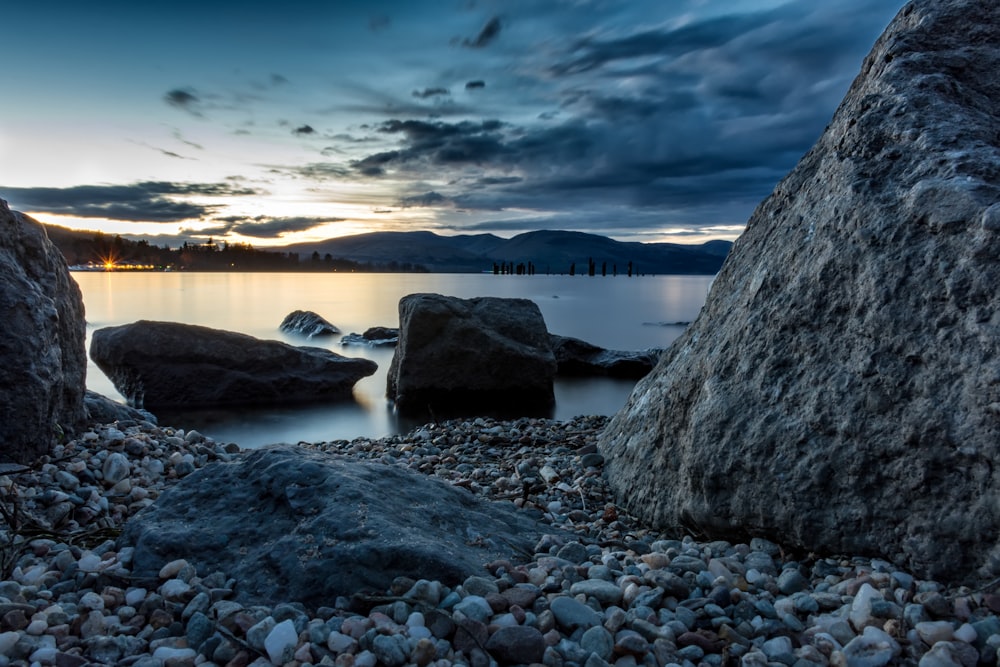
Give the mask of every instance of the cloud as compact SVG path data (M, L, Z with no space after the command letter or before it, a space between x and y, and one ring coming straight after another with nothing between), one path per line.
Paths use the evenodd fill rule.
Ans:
M213 219L220 225L201 229L187 229L181 231L203 237L210 236L223 236L234 234L256 238L267 239L279 238L287 234L311 230L326 224L340 222L345 219L334 217L275 217L259 216L255 217L237 216L231 216Z
M124 185L85 185L66 188L36 187L19 188L11 187L0 187L0 192L16 209L87 218L103 218L120 221L169 223L204 218L216 210L221 205L196 203L183 200L184 196L223 197L262 194L255 190L224 183L180 183L147 181Z
M433 97L450 95L450 91L446 88L440 87L435 88L426 88L422 90L414 90L411 96L422 99L425 99Z
M479 80L473 80L465 83L465 88L468 90L485 88L485 81Z
M467 38L462 40L462 46L468 48L484 48L496 40L500 33L502 28L501 20L496 15L487 22L476 37L471 40Z
M404 197L400 201L397 205L403 208L416 207L436 207L440 206L451 205L452 201L447 197L435 191L431 191L422 194Z
M315 134L316 132L314 128L307 124L306 124L292 130L292 134L302 136Z
M199 108L201 101L198 95L192 89L174 89L167 92L164 96L164 101L169 105L182 110L199 117L204 116Z

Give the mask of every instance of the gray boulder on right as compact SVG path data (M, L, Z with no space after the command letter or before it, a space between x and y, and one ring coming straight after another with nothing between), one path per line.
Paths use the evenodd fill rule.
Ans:
M399 301L399 338L388 373L387 395L402 412L422 411L429 407L435 413L486 410L539 411L549 409L554 403L554 377L557 365L549 343L549 335L538 305L527 299L484 297L463 299L435 294L410 294Z
M713 285L701 315L668 350L655 370L642 380L603 435L601 445L611 486L625 508L658 526L690 530L715 539L767 536L788 546L819 553L881 555L925 578L967 582L1000 576L1000 122L1000 3L980 0L915 0L902 9L865 59L861 71L822 137L756 210Z

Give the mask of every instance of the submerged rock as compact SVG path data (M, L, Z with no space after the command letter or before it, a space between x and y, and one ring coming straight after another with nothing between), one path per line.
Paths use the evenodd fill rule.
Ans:
M288 314L283 320L279 327L282 332L292 334L301 335L309 338L327 336L339 334L340 330L315 312L309 311L296 310Z
M244 334L172 322L139 321L130 324L100 329L93 333L90 352L92 358L132 406L154 410L169 407L197 407L248 404L283 404L348 398L356 381L374 373L378 366L371 360L344 357L328 350L314 347L296 347L277 341L261 340Z
M423 410L429 406L434 412L508 409L531 411L550 408L554 403L553 382L556 366L544 320L537 305L530 300L489 297L462 299L434 294L412 294L402 298L399 303L400 335L388 374L387 393L401 411Z
M84 306L79 288L70 275L62 254L49 240L43 226L31 218L10 210L6 202L0 198L0 460L28 463L47 451L64 434L73 433L86 419L84 404L86 361Z
M393 347L398 343L399 333L399 329L386 327L371 327L362 334L350 333L343 336L341 340L341 345L366 345L370 347Z
M668 350L656 370L641 382L601 439L611 484L626 508L661 527L686 527L714 538L759 535L815 552L881 555L921 575L955 581L1000 575L1000 467L1000 274L1000 114L1000 4L969 0L917 0L907 5L877 42L824 135L755 212L715 281L701 315Z
M559 375L584 376L605 376L619 378L639 379L649 373L659 360L662 350L654 349L639 351L627 351L609 350L576 338L560 336L552 334L550 338L552 349L557 361Z

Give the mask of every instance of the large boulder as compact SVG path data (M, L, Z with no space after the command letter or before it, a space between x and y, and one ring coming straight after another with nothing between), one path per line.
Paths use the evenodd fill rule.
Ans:
M418 411L429 407L435 413L487 410L535 411L549 409L554 403L553 383L557 365L549 344L549 336L541 312L531 300L490 297L463 299L435 294L411 294L399 301L400 330L398 343L388 372L387 393L400 411Z
M396 577L439 580L453 586L470 575L485 573L484 564L496 559L523 560L547 529L510 504L483 501L465 490L396 466L355 461L329 453L287 445L250 451L231 463L218 463L196 471L163 494L125 527L121 544L136 546L131 568L133 577L155 579L163 564L183 557L203 574L221 570L239 582L235 597L247 604L272 604L276 600L298 601L310 607L332 606L337 597L364 591L384 593Z
M96 330L92 336L90 356L131 405L153 411L162 408L294 403L349 398L357 380L374 373L378 366L371 360L344 357L323 348L291 346L278 341L261 340L245 334L173 322L140 321Z
M557 374L567 376L603 376L630 379L638 379L649 373L658 361L662 353L662 349L651 349L640 351L609 350L580 339L552 334L549 339L557 364Z
M877 42L825 133L753 215L714 284L700 316L669 349L655 371L641 381L600 441L611 486L627 509L661 527L685 528L715 538L762 535L791 546L825 553L878 554L921 575L951 581L1000 575L1000 222L1000 3L977 0L918 0L905 6Z
M10 210L6 202L0 198L0 461L28 463L47 452L61 433L68 434L80 427L86 418L84 403L86 360L84 308L80 289L70 275L64 257L49 240L43 226L31 218Z

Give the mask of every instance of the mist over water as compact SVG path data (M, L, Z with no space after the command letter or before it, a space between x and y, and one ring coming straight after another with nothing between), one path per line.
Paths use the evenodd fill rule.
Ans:
M325 347L343 355L371 359L379 365L378 372L356 384L353 401L302 406L162 412L157 415L161 424L199 431L219 441L255 447L278 442L312 442L382 436L409 430L420 423L398 418L385 397L386 375L394 350L340 345L340 336L310 340L282 333L277 327L292 310L313 310L346 333L360 333L372 326L398 327L398 300L410 293L429 292L465 298L488 296L529 298L539 306L550 333L579 338L609 349L634 350L668 346L684 329L677 323L693 321L704 302L713 276L592 277L588 276L499 276L479 274L139 273L115 273L73 273L83 293L87 316L87 344L93 330L143 319L182 322L245 333L259 338L279 340L292 344ZM622 380L565 378L555 380L556 406L549 416L560 420L583 414L613 415L624 403L635 382ZM100 369L89 362L87 387L117 400L124 400Z

